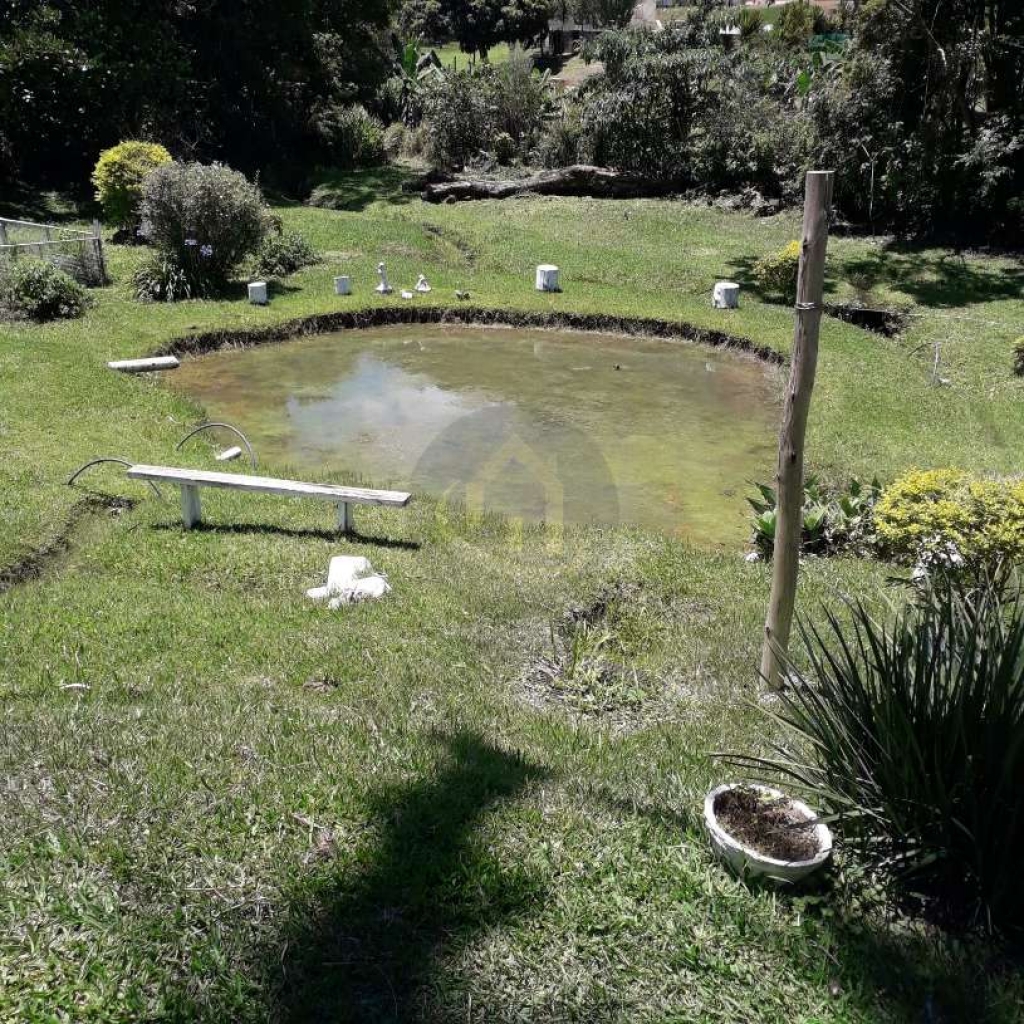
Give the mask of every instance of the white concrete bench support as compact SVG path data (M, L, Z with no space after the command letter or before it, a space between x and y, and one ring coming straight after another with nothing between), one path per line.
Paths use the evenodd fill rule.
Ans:
M192 528L201 521L201 508L199 491L198 487L184 484L180 487L183 522L186 528Z
M340 533L351 533L354 528L354 522L351 505L347 502L340 502L337 507L337 527Z
M132 465L127 474L130 478L176 484L181 489L182 516L185 527L191 528L201 521L200 488L207 487L238 490L290 497L315 498L330 502L337 507L338 529L349 534L354 528L352 505L360 504L394 507L405 507L413 497L407 492L380 490L324 484L314 484L285 479L162 466Z

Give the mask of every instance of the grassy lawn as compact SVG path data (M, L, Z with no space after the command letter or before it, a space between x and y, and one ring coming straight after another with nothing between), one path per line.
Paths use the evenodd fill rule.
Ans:
M471 64L478 62L480 58L478 54L468 54L461 50L458 42L452 42L433 48L444 67L459 70L467 70ZM508 61L510 48L508 43L500 43L488 49L488 62L492 64L502 64Z
M174 445L203 413L152 380L110 374L105 360L151 353L188 334L221 327L263 327L315 312L373 305L374 265L383 258L397 287L426 272L438 305L465 288L479 306L662 317L729 331L787 353L793 317L745 288L740 311L711 310L710 286L724 276L748 283L751 261L797 234L796 215L765 218L672 202L533 199L433 207L403 194L393 172L329 181L318 196L338 209L280 206L278 213L326 253L326 262L283 282L266 309L243 299L143 307L132 300L128 281L139 252L110 247L113 283L80 322L0 328L1 567L43 552L34 577L0 591L3 795L0 814L0 1019L14 1021L686 1021L733 1022L1019 1021L1024 981L992 947L947 943L835 892L799 898L741 886L713 863L700 828L700 800L721 773L710 751L760 748L770 733L750 703L769 575L733 551L703 551L629 528L571 531L556 550L540 527L515 534L498 518L470 519L425 497L403 511L357 510L357 537L339 541L322 506L219 492L204 500L205 527L184 533L174 493L165 504L109 466L66 488L67 473L94 455L210 465L201 444L175 454ZM914 464L1020 471L1024 384L1011 374L1013 340L1024 332L1024 275L1016 262L838 238L830 245L829 297L902 304L918 315L896 340L826 319L810 434L810 461L824 476L893 475ZM602 620L613 657L637 670L642 684L617 686L582 677L563 687L538 683L534 665L588 640L564 613L626 588L630 601L612 601ZM386 601L332 613L302 597L339 551L368 554L395 587ZM892 567L868 562L808 560L800 600L808 612L846 593L884 600ZM562 266L563 294L534 293L531 269L540 261ZM355 296L336 299L330 278L350 273ZM936 343L946 386L932 384Z

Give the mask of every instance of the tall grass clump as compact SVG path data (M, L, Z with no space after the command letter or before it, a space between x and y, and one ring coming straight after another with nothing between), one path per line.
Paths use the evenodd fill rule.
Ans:
M734 762L779 774L814 797L835 821L842 840L900 896L913 898L946 925L1010 931L1024 927L1024 879L1018 867L1024 843L1024 601L1003 587L976 588L947 577L923 591L920 600L898 612L888 626L876 620L862 604L851 606L849 622L829 613L826 628L805 627L803 636L811 658L807 674L793 668L794 686L783 693L773 715L788 734L771 759L735 758Z

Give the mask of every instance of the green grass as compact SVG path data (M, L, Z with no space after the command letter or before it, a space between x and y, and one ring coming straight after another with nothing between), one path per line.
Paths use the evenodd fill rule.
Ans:
M458 42L450 42L441 46L433 47L443 67L458 70L467 70L474 63L480 63L480 54L468 54L461 50ZM508 43L499 43L488 50L487 61L492 64L499 64L506 63L509 57L510 47Z
M538 528L515 534L499 519L469 520L424 498L405 511L358 510L356 540L338 540L318 504L211 492L202 530L183 532L175 494L164 505L113 467L94 470L75 491L62 485L71 468L98 454L208 465L204 448L172 449L202 413L154 381L111 374L105 360L150 353L193 331L267 325L314 312L371 305L378 259L399 285L425 271L441 304L463 287L480 306L661 316L729 330L788 352L792 313L745 293L736 313L709 309L710 285L725 275L745 280L751 261L798 232L794 214L768 219L665 201L526 200L433 207L400 193L396 178L378 174L328 181L319 195L341 210L281 206L281 217L326 253L326 262L285 281L264 310L243 299L141 307L127 285L139 252L110 247L114 283L80 322L0 328L1 566L52 547L39 576L0 593L3 797L0 816L0 1019L13 1021L262 1020L801 1021L1018 1020L1024 983L990 946L946 943L849 902L843 891L805 899L744 888L713 863L698 822L703 790L721 776L710 750L759 750L766 730L749 706L768 581L765 567L628 529L571 532L557 551ZM832 240L829 296L905 303L922 316L896 341L826 320L810 436L810 462L824 475L894 474L915 463L1019 472L1024 413L1010 349L1024 328L1020 265L1009 260L897 249L869 240ZM634 608L609 622L617 657L643 665L646 683L639 698L575 676L560 690L527 685L538 659L559 660L562 613L618 584L637 588ZM307 605L302 590L321 581L330 554L367 553L395 587L386 601L337 613ZM881 601L891 567L849 560L808 560L801 583L805 610L850 593ZM535 294L531 268L543 260L562 266L563 294ZM86 513L82 497L93 489L126 502ZM339 301L329 287L333 274L351 274L356 295ZM936 341L949 387L930 384Z

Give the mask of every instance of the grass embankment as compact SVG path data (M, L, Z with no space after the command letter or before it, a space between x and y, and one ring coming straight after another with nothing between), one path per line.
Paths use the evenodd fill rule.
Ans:
M1022 983L983 948L945 947L881 919L827 914L805 901L744 889L712 863L699 828L700 797L719 771L707 752L757 746L764 728L741 699L750 692L768 578L764 567L627 530L571 533L556 552L537 529L513 536L500 521L468 522L423 500L403 512L357 510L358 539L346 543L328 532L330 512L314 503L210 493L203 530L182 532L175 494L164 505L108 467L82 483L135 503L86 517L39 577L1 594L4 800L0 804L0 1018L8 1020L499 1020L900 1021L924 1016L997 1021L1018 1020ZM665 317L741 334L786 352L792 316L749 295L734 314L709 309L710 286L796 234L794 215L765 220L671 203L531 200L432 208L367 175L334 187L341 212L287 207L280 214L327 253L327 262L284 282L266 310L232 300L146 308L131 301L127 279L139 253L112 249L113 284L81 322L2 329L2 566L58 541L83 494L62 486L70 469L96 454L209 465L202 446L175 455L173 446L202 413L152 381L110 374L105 360L150 353L191 332L261 327L315 312L372 305L375 262L385 258L397 287L426 272L440 304L462 287L479 306ZM892 342L827 320L811 432L811 461L827 475L893 473L913 463L1017 470L1024 419L1009 350L1024 318L1019 268L1007 261L894 251L866 241L835 240L828 289L840 299L872 285L878 299L1002 323L923 318ZM344 550L368 554L395 586L387 601L338 613L308 606L302 590L322 580L329 555ZM878 595L887 567L842 560L808 562L801 596L807 609L843 593ZM588 631L564 627L563 612L616 584L635 588ZM554 690L530 666L568 658L573 642L592 655L590 666ZM546 260L563 267L563 295L533 293L532 266ZM334 273L351 273L356 295L339 301L329 287ZM949 387L930 384L935 341Z

